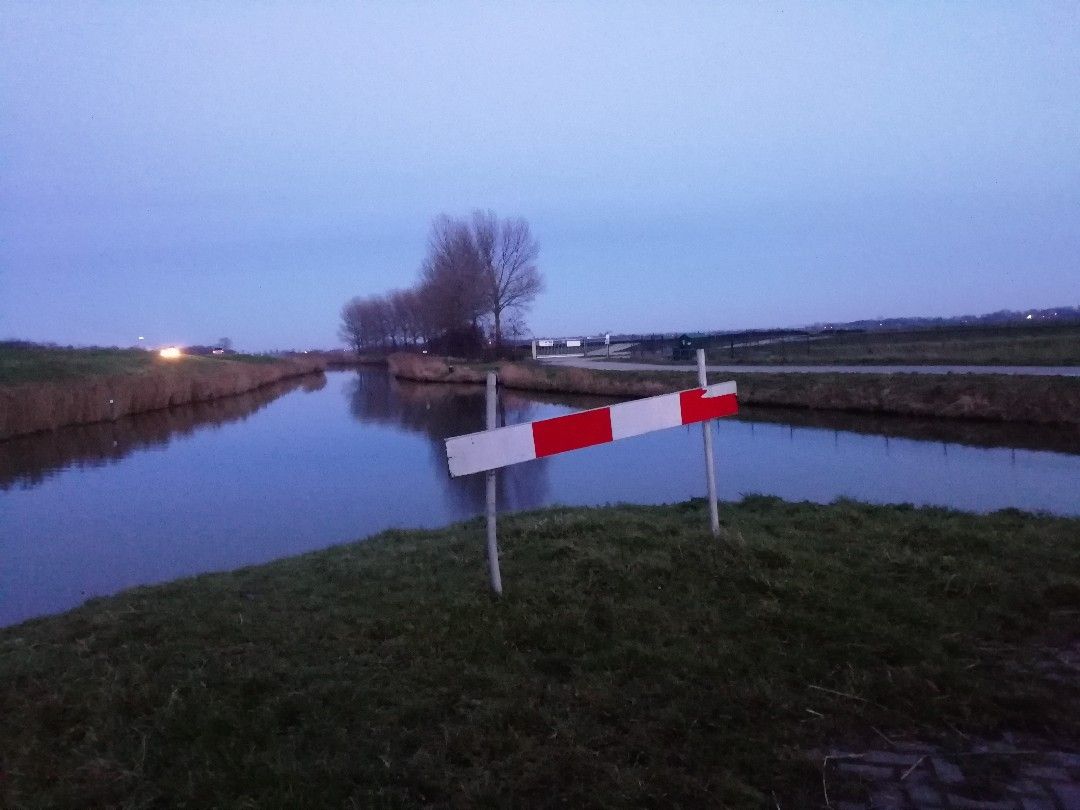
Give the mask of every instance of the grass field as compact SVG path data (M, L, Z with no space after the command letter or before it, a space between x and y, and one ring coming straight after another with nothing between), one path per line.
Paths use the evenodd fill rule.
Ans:
M233 362L262 363L275 362L275 358L263 355L184 356L175 360L164 360L155 353L138 349L53 347L16 341L0 342L0 385L71 380L122 374L137 374L152 370L206 368L213 368Z
M1080 326L990 327L828 334L794 338L788 341L757 345L715 345L707 350L708 361L713 363L818 364L1038 365L1045 366L1080 366Z
M1006 512L983 517L940 510L839 503L824 507L755 497L721 509L728 542L712 540L701 501L667 507L554 510L512 516L500 523L505 598L489 597L479 521L430 532L389 532L374 539L255 568L140 589L0 632L0 803L5 806L458 807L821 806L821 773L806 751L831 745L856 746L881 734L911 739L1008 730L1077 739L1080 734L1080 686L1075 674L1048 669L1054 648L1072 643L1080 604L1080 521Z

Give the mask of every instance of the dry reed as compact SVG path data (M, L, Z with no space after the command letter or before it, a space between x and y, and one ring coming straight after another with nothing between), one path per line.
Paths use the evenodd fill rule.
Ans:
M294 357L266 363L237 362L182 365L175 368L155 368L143 373L121 374L58 382L29 383L0 387L0 439L76 424L87 424L114 419L121 416L192 403L204 402L253 390L285 379L323 371L327 367L324 359Z

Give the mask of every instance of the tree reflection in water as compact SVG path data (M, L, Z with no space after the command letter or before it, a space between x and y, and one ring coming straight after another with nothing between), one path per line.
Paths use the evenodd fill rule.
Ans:
M395 379L386 373L360 372L348 388L350 411L358 421L396 426L427 437L433 466L444 471L439 477L445 494L460 513L477 514L483 510L485 502L485 477L479 474L451 480L447 471L444 440L449 437L478 431L484 428L485 390L483 385L414 383ZM539 459L500 469L498 481L498 506L501 511L518 511L538 508L548 502L549 485L547 459ZM506 389L500 389L498 407L500 425L532 421L540 404L532 393L526 398Z

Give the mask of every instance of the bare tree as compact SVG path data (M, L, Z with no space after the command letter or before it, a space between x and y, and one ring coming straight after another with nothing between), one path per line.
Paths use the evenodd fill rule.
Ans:
M396 345L396 338L394 332L393 308L385 296L353 297L342 309L339 336L358 352L365 348L389 344Z
M476 211L473 216L472 236L483 274L486 311L492 315L496 346L502 345L504 319L507 313L524 311L543 289L543 279L535 264L539 254L539 245L533 238L527 221L521 218L509 218L501 221L491 212Z
M388 298L382 295L370 297L369 302L370 311L369 318L372 328L372 337L374 342L381 346L388 344L396 348L397 344L394 321L394 312L392 304Z
M414 289L392 291L387 297L392 313L392 323L394 331L400 335L404 345L413 345L419 338L421 333L418 306L418 292Z
M421 270L422 283L425 288L426 306L433 323L439 331L457 330L467 326L476 327L487 309L485 282L481 262L471 233L466 223L443 215L435 220L432 227L427 256Z
M529 329L521 312L512 312L504 319L502 330L502 334L511 339L520 339L526 337L529 333Z
M341 323L338 335L358 353L362 350L365 344L365 335L366 317L364 313L364 300L358 297L354 297L343 306L341 312Z
M424 307L422 286L418 284L406 291L404 297L404 307L409 327L414 344L424 341L431 333L428 324L428 319Z

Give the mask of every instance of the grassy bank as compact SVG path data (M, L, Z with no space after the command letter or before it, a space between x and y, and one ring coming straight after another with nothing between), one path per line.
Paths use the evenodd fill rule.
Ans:
M741 404L880 414L1080 427L1080 378L994 375L838 374L723 374L737 382ZM430 382L483 382L488 370L497 370L503 386L527 390L628 397L648 396L696 386L695 373L666 371L603 371L532 363L466 364L429 356L400 354L388 358L389 371L399 378Z
M719 364L734 363L763 364L801 363L814 364L901 364L1080 366L1080 325L1056 326L980 327L869 332L836 333L792 338L785 341L752 345L718 345L707 350L709 362Z
M128 374L136 374L165 369L190 369L197 366L208 368L234 363L270 364L276 362L276 358L266 355L234 354L223 356L186 356L172 360L163 360L157 353L140 349L104 348L100 347L78 348L51 346L18 341L0 342L0 387L29 383L69 381Z
M284 359L256 355L186 356L171 361L141 350L103 349L63 349L25 344L0 344L0 439L75 424L90 424L142 412L234 395L282 380L323 370L327 364L320 358L293 357Z
M1080 522L1006 512L985 516L904 507L818 506L754 498L721 509L731 544L710 539L703 504L543 511L503 519L500 532L506 595L500 603L487 596L481 525L475 522L431 532L389 532L372 540L255 568L132 591L59 615L0 631L0 802L6 806L659 806L812 807L821 805L820 773L807 750L888 737L947 739L953 733L1016 731L1076 739L1080 732L1080 686L1054 669L1052 650L1071 642L1080 603Z

